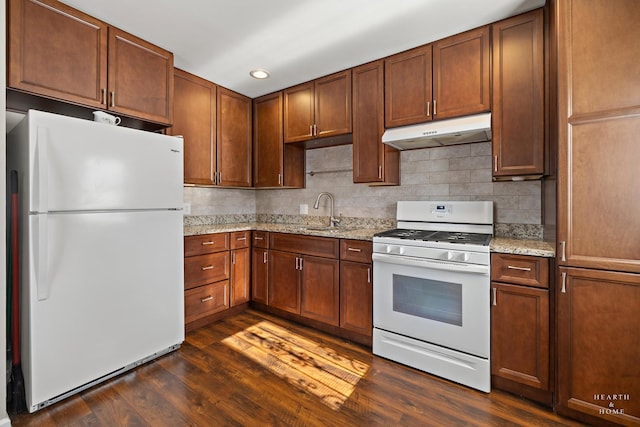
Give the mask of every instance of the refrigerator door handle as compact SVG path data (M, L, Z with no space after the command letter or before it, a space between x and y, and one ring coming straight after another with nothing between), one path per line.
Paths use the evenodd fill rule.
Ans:
M48 264L47 254L48 252L48 220L47 215L32 215L33 226L31 235L32 241L30 246L36 253L32 254L34 265L36 288L36 292L38 301L49 299Z
M33 172L37 179L32 179L32 182L37 182L37 186L38 196L37 194L38 205L36 209L37 212L48 212L48 129L43 127L37 127L35 162L36 162Z

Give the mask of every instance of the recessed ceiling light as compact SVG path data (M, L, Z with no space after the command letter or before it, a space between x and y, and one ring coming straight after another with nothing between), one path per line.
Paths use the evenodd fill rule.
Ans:
M254 70L250 71L250 74L253 78L258 79L265 79L269 77L269 73L265 70L259 69Z

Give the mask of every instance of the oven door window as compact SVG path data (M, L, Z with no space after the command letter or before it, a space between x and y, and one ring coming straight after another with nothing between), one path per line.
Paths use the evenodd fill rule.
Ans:
M462 327L462 283L453 283L403 275L393 274L393 311Z

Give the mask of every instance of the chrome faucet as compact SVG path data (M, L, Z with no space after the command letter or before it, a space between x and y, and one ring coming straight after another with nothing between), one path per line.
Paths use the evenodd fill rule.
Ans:
M334 215L334 197L331 193L327 192L322 192L318 194L318 195L313 207L314 209L318 209L319 207L319 203L322 196L327 196L330 200L330 227L334 227L339 224L340 220L335 218Z

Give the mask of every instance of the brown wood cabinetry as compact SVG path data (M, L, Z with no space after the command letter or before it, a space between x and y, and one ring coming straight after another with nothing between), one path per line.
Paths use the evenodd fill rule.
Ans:
M492 24L493 57L492 146L494 158L493 178L532 175L538 177L544 173L545 149L544 104L544 16L542 8L534 11Z
M9 36L8 87L92 108L100 108L147 121L168 125L172 120L173 98L173 54L59 2L48 0L11 0L9 4Z
M373 304L372 273L372 242L353 240L341 240L340 247L340 327L368 337L372 337L372 308Z
M169 133L175 135L182 135L184 139L184 183L196 185L216 185L228 187L244 187L251 186L251 100L248 98L181 70L175 68L175 111L174 124Z
M351 133L352 126L351 119L351 70L347 70L287 89L283 90L284 104L284 143L304 141L316 138L322 138Z
M578 268L561 267L557 294L558 316L558 412L598 425L640 425L640 385L640 344L640 275L636 274ZM617 400L613 401L611 395L617 395Z
M185 300L185 326L187 330L206 323L207 319L213 315L229 308L229 281L230 275L229 248L229 233L212 234L184 237L185 258L184 262Z
M250 279L251 270L250 231L230 232L230 243L231 251L230 255L231 259L230 274L230 306L233 307L246 302L250 300Z
M181 135L184 139L184 180L185 184L206 185L213 185L216 159L216 85L208 81L179 69L175 69L174 80L174 118L173 125L170 131L172 135Z
M639 76L640 3L630 0L610 2L603 0L557 0L551 2L552 40L557 41L557 114L558 160L557 214L558 239L557 344L558 351L557 412L592 424L605 425L640 425L640 345L640 243L640 200L635 183L640 182L638 135L640 131L640 93ZM611 401L606 397L615 394L629 396L631 400Z
M549 275L549 260L545 258L521 255L495 254L491 256L492 297L491 312L491 369L493 386L523 395L551 406L553 385L552 378L551 361Z
M252 283L251 300L263 304L268 304L268 271L269 256L268 245L269 233L262 231L252 231L252 246L253 244L252 257L251 281Z
M353 183L367 183L381 185L400 185L400 156L399 151L381 142L382 135L384 131L384 61L381 60L353 68L352 72L353 84L352 94L353 110Z
M222 87L218 87L217 94L217 106L216 110L217 116L217 157L216 165L217 173L216 185L239 187L250 187L252 171L251 166L252 140L251 99Z
M339 318L339 276L338 243L336 239L279 233L270 233L268 302L269 306L328 324L338 326Z
M414 49L394 55L385 59L385 127L393 127L419 123L431 120L461 116L488 111L491 107L490 80L490 58L489 27L481 27Z
M305 183L304 174L305 158L304 147L296 144L283 144L283 99L282 92L276 92L253 100L253 187L264 188L282 187L293 188L303 188Z

